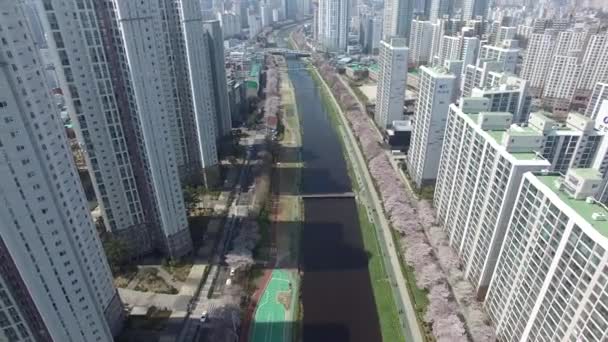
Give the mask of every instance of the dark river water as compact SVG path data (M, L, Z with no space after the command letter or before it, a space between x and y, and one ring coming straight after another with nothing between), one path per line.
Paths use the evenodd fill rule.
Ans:
M359 226L356 203L353 199L346 199L306 199L304 204L305 210L305 220L302 234L300 266L304 273L302 285L303 317L303 338L305 342L360 342L382 341L368 268L368 256L364 248ZM351 187L341 146L321 99L320 93L309 73L304 68L305 64L298 60L289 60L289 75L295 89L298 111L301 119L303 134L302 154L305 164L302 182L302 190L303 194L320 193L349 192Z

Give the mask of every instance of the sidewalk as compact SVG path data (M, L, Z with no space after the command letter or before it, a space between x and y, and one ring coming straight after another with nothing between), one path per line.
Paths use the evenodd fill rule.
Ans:
M149 307L154 306L160 308L172 310L178 299L179 295L162 294L158 293L137 291L123 288L118 288L119 295L123 302L131 306L138 306Z

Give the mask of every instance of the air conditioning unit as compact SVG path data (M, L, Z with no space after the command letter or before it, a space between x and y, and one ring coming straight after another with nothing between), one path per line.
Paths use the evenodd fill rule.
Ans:
M595 203L595 199L591 196L587 196L585 201L587 201L585 202L589 204L593 204Z
M592 216L591 216L593 220L598 221L606 221L606 215L602 213L596 213L598 212L594 213L593 212Z

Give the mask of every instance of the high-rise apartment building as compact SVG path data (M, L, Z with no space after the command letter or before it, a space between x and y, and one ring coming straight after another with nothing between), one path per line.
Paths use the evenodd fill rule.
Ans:
M170 74L170 56L167 50L170 45L168 40L170 36L164 29L163 20L169 17L168 8L159 3L140 3L129 1L115 0L116 17L124 48L124 52L129 75L129 85L132 92L131 108L137 114L147 158L148 174L154 185L152 193L154 199L156 218L164 239L166 251L171 256L180 256L192 250L179 178L177 154L175 156L175 132L171 130L174 120L169 113L175 112L176 95L173 80L175 76ZM201 28L187 27L197 33L184 32L184 39L189 45L197 43L198 47L188 46L187 66L188 70L208 67L200 63L204 58L202 48L206 45L201 20L184 20L184 24L193 26L197 24ZM188 107L187 112L201 111L205 105L212 101L210 97L197 97L199 88L210 84L200 79L192 79L191 82L197 82L191 90L195 94L192 98L193 111ZM213 127L204 126L194 120L197 128L211 129L210 135L214 142ZM144 14L150 18L138 21ZM191 15L200 15L200 11ZM200 149L201 154L206 152Z
M110 60L117 55L106 55L104 44L114 38L109 35L111 23L97 20L82 22L80 15L74 19L70 13L78 11L82 14L82 18L98 18L92 2L87 1L88 5L77 10L75 4L46 0L43 4L46 12L48 39L53 51L57 52L58 60L57 70L67 106L79 141L83 147L87 164L106 229L119 236L130 244L137 242L137 250L150 251L153 247L153 239L148 232L147 218L151 209L146 206L147 185L140 173L143 169L139 162L140 155L144 159L144 153L140 151L136 139L132 121L125 118L126 112L125 105L118 96L125 93L115 89L118 85L112 83L113 78L121 74L110 66ZM99 25L104 24L104 31Z
M488 7L488 0L463 0L462 5L462 18L465 20L473 19L479 16L485 17L487 13Z
M499 62L500 66L500 70L506 72L510 73L515 74L518 60L518 56L521 50L517 48L507 48L499 46L485 45L481 47L479 59L487 60L491 60Z
M448 109L452 99L455 76L450 74L443 68L430 68L421 66L419 76L419 91L413 123L413 128L411 142L408 154L407 163L408 172L413 180L417 187L434 183L437 175L441 150L444 138Z
M464 66L462 81L462 96L467 97L472 96L472 92L475 87L479 88L483 88L487 86L492 76L492 72L499 74L502 68L499 62L491 60L478 60L477 65L471 65L471 64Z
M174 68L181 67L182 73L177 73L176 81L179 89L183 89L186 95L181 101L182 132L177 135L181 138L176 140L184 140L187 151L186 157L181 167L182 175L198 177L202 173L204 178L209 174L200 171L212 169L218 165L218 154L216 142L218 135L218 129L216 123L217 110L225 116L227 103L224 96L222 103L214 101L214 82L213 73L218 64L212 65L210 53L217 47L217 43L211 44L205 35L204 20L200 12L200 3L195 0L181 0L171 2L172 7L167 6L165 10L168 19L168 27L176 27L170 24L175 22L177 27L169 32L167 39L173 43L171 50L166 51L169 60L161 61L168 65L174 64L178 57L184 60ZM205 179L205 185L213 182ZM169 15L171 9L175 15ZM222 92L225 88L217 90Z
M374 14L360 15L360 20L359 41L362 47L364 52L368 54L378 54L380 46L380 42L382 39L382 34L383 28L382 21L382 17Z
M267 27L271 26L273 22L272 19L272 9L273 9L270 4L266 3L260 3L260 15L261 23L262 27Z
M518 187L524 172L548 168L549 163L534 152L540 147L542 136L524 127L516 126L511 127L512 114L505 112L487 112L490 100L479 98L463 98L459 107L454 104L450 105L434 198L434 204L437 209L437 216L448 235L450 244L457 252L462 262L465 277L471 281L480 299L484 297L491 278Z
M571 168L588 168L592 166L596 157L598 156L598 151L606 133L595 128L594 121L577 113L569 113L564 124L548 117L548 113L539 112L531 113L528 122L528 128L533 129L543 136L542 146L538 151L543 157L550 162L550 170L564 173Z
M479 56L480 48L480 41L478 37L462 37L462 41L461 46L462 46L461 55L459 59L463 61L463 65L475 64Z
M535 33L530 36L528 44L528 48L525 56L520 76L529 81L531 87L540 89L544 86L545 80L549 71L555 45L555 34L549 33Z
M449 17L453 15L454 9L454 0L427 0L427 2L430 2L430 9L429 17L430 21L435 22L435 20L444 18L445 15Z
M413 20L412 23L409 45L410 50L409 57L409 63L416 65L427 65L431 59L431 44L428 43L432 41L433 33L433 24L429 21Z
M511 40L515 39L517 32L517 27L502 26L498 29L494 43L494 45L499 46L505 41L507 40Z
M224 60L224 41L221 27L218 20L204 21L204 28L208 39L209 65L211 66L212 88L214 99L215 117L216 137L220 139L229 135L231 131L232 125L228 97L226 71Z
M298 0L297 3L296 18L301 18L306 17L310 15L312 2L311 0Z
M575 93L577 82L581 72L581 66L579 62L579 58L575 56L556 55L553 59L548 73L545 77L543 93L543 101L548 104L550 100L553 111L567 112L573 97Z
M559 341L602 341L608 338L607 321L608 271L608 231L606 207L586 197L594 196L602 178L594 169L572 169L564 177L552 174L527 172L523 177L508 225L505 239L491 284L484 305L497 330L499 340L514 341L552 340Z
M0 34L0 163L0 202L0 310L0 339L6 337L7 341L111 341L120 328L122 319L122 305L115 288L109 266L87 205L87 201L75 166L62 122L47 87L39 54L23 10L23 2L0 0L0 20L2 27Z
M488 110L492 112L508 112L512 114L514 123L522 123L527 121L530 109L532 99L528 92L527 81L512 75L504 73L490 73L493 77L484 88L472 88L471 97L484 97L490 99L490 106Z
M346 51L350 19L349 11L350 7L349 0L320 0L318 6L318 39L320 44L328 51Z
M440 48L437 56L433 65L442 66L446 60L461 60L462 45L463 41L461 36L442 36Z
M405 38L392 38L388 41L381 41L380 45L379 64L379 77L377 90L375 119L376 123L380 128L384 129L390 126L394 121L403 119L404 104L407 76L408 49Z
M206 178L203 170L217 164L215 124L215 109L208 41L205 36L199 2L194 0L148 2L140 3L123 0L101 1L83 0L82 5L55 0L45 0L45 10L48 23L49 38L59 57L61 81L78 137L85 147L86 157L107 229L129 243L131 251L142 254L158 248L171 257L179 257L191 251L191 243L181 189L180 178ZM75 18L70 14L76 11L83 14Z
M589 40L582 62L582 68L577 87L580 90L584 90L588 93L590 93L598 82L608 82L608 34L604 33L600 34L592 35Z
M414 0L386 0L384 3L384 31L383 38L386 42L392 37L402 37L406 39L406 46L409 41L413 15Z
M603 101L608 99L608 83L597 83L594 87L587 107L585 111L585 116L595 120L598 115L600 109Z

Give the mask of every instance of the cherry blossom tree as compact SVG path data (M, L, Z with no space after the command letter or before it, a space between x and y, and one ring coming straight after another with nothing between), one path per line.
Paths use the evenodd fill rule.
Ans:
M450 246L449 239L443 229L437 225L436 215L429 201L415 199L412 193L405 190L401 179L381 147L382 138L374 127L374 123L365 115L365 111L350 93L333 68L318 55L313 55L313 64L318 67L319 72L330 88L334 96L339 103L357 139L366 160L375 185L382 200L384 211L392 227L401 237L398 244L407 264L414 268L418 287L428 290L429 305L424 318L431 326L438 341L467 341L467 329L474 341L490 341L495 340L494 332L470 283L465 279L458 256Z

